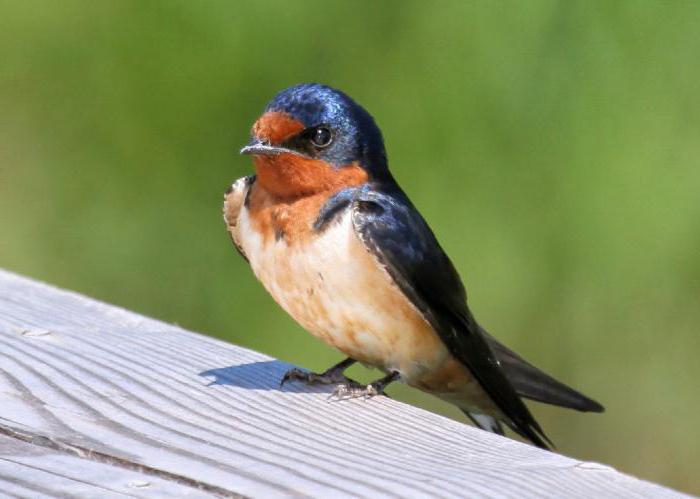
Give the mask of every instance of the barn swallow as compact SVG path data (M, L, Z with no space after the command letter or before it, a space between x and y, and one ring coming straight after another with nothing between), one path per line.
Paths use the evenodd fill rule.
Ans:
M494 339L478 324L467 305L465 289L456 270L430 228L389 172L382 134L371 115L343 92L320 84L300 84L278 92L252 127L251 140L240 152L252 156L256 174L237 180L225 193L224 220L234 244L275 301L305 329L349 357L321 374L292 369L281 379L338 385L334 392L340 398L380 394L391 382L400 381L457 405L478 427L503 435L503 424L541 448L549 448L552 444L521 398L588 412L603 412L603 406L546 374ZM379 369L386 375L365 387L345 377L343 371L356 362Z

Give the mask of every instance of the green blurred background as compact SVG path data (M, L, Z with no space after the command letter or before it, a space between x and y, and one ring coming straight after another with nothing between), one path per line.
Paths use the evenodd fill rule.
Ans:
M533 409L562 453L611 464L626 472L700 494L698 413L700 293L700 3L694 2L326 2L168 2L5 1L0 8L0 266L318 370L342 358L307 334L275 305L231 246L221 218L222 193L233 180L251 172L250 159L236 155L256 117L273 94L292 83L318 81L342 88L371 111L382 128L394 174L424 214L467 282L472 309L489 330L538 365L604 403L605 415L586 415L538 406ZM393 396L461 420L459 411L408 388L391 388ZM377 375L356 367L352 373L365 380Z

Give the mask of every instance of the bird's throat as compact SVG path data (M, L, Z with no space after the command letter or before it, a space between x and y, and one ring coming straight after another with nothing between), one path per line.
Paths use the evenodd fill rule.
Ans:
M358 165L354 163L337 168L321 160L306 158L289 153L284 153L273 155L255 155L254 160L258 185L274 196L283 199L291 199L328 192L334 192L344 188L357 186L367 182L368 178L367 172Z

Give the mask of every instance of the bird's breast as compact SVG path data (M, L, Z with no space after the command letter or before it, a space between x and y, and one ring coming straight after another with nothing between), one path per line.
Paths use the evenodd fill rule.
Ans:
M386 272L366 250L353 230L350 209L341 214L321 232L314 231L312 226L319 209L311 209L307 206L300 206L290 212L278 208L276 216L270 211L266 219L261 219L258 211L242 209L239 225L241 243L255 274L278 303L298 322L306 329L329 344L361 362L387 369L398 368L407 369L404 359L419 357L426 368L445 359L446 351L430 326L395 286ZM282 227L274 224L281 218L294 220ZM422 369L417 366L409 370Z
M242 247L256 276L279 305L307 330L328 344L360 362L388 371L398 371L406 383L442 396L460 395L472 391L480 393L480 389L465 367L455 360L428 322L395 284L388 273L365 247L354 231L351 212L347 209L319 233L312 228L318 210L302 205L295 210L288 207L284 216L294 220L282 230L275 222L280 216L268 211L266 218L262 219L260 210L244 206L241 210L234 237Z

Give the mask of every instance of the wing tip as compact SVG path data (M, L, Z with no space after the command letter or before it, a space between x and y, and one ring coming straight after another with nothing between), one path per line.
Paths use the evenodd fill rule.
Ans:
M594 400L586 397L585 403L580 410L582 412L605 413L605 407L601 404Z

